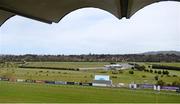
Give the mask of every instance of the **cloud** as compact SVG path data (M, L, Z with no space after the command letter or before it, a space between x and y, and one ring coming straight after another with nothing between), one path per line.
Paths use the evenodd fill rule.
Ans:
M180 50L180 3L172 2L163 2L161 3L157 3L146 7L138 12L130 19L125 19L119 20L111 14L103 10L92 8L88 8L77 10L69 14L62 19L58 24L54 24L50 25L22 17L16 16L12 18L3 25L0 29L0 54L25 54L29 53L34 54L77 54L100 53L110 53L114 54L135 53L148 51L169 50Z

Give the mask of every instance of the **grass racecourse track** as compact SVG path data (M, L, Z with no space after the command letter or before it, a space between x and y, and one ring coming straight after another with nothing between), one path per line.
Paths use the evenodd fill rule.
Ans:
M92 70L94 69L76 71L64 70L58 70L44 69L40 69L22 68L18 68L17 65L12 65L9 65L9 67L0 67L0 77L3 76L11 77L20 79L24 79L43 80L64 81L84 82L92 82L94 78L94 75L110 75L113 82L113 84L124 83L129 83L133 82L140 83L150 83L155 84L156 82L157 81L153 78L158 75L160 80L162 80L166 82L167 83L171 83L174 81L180 81L180 71L177 71L169 70L171 76L169 76L163 75L163 76L156 73L153 73L141 71L134 71L134 73L133 75L129 74L129 70L132 70L130 69L124 70L120 73L116 74L113 74L112 71L105 71L101 69L99 70ZM103 66L111 63L107 62L27 62L26 66L31 66L40 67L44 66L45 67L57 67L64 68L62 67L69 68L84 68L99 67L103 67ZM169 64L177 66L180 65L180 63L162 63L164 64ZM144 64L147 66L148 69L148 64L150 63L141 63ZM177 75L177 77L173 77L173 75ZM162 64L161 63L157 63L160 64Z
M20 83L19 83L0 82L0 102L3 103L51 103L49 102L58 103L73 103L71 102L78 103L180 103L180 95L176 95L178 94L174 92L162 92L158 93L148 90L131 90L127 89L109 88L89 87L85 86L57 85L36 84Z
M84 68L99 67L103 67L103 66L111 63L108 62L28 62L26 66L41 67L41 66L45 67L49 67L62 68Z

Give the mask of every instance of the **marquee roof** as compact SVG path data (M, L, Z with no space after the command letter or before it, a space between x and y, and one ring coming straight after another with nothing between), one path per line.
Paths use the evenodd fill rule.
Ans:
M16 15L18 15L22 16L50 24L54 22L54 23L58 23L65 15L75 10L82 8L88 7L92 7L102 9L107 11L114 15L118 18L120 19L124 17L129 18L139 10L144 7L153 3L163 1L180 1L180 0L0 0L0 26L8 19Z

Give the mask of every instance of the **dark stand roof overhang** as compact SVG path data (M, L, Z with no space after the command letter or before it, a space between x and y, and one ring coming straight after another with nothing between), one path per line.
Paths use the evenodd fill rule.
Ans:
M50 24L54 22L57 23L67 14L75 10L82 8L88 7L92 7L102 9L107 11L114 15L118 18L120 19L124 17L129 18L139 10L146 6L156 2L165 1L180 1L180 0L0 0L0 26L8 19L16 15L18 15L22 16Z

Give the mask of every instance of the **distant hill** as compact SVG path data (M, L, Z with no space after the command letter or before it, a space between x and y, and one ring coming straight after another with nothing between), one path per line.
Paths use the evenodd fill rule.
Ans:
M180 51L153 51L149 52L141 53L144 55L153 55L162 54L164 55L169 54L174 54L180 56Z

